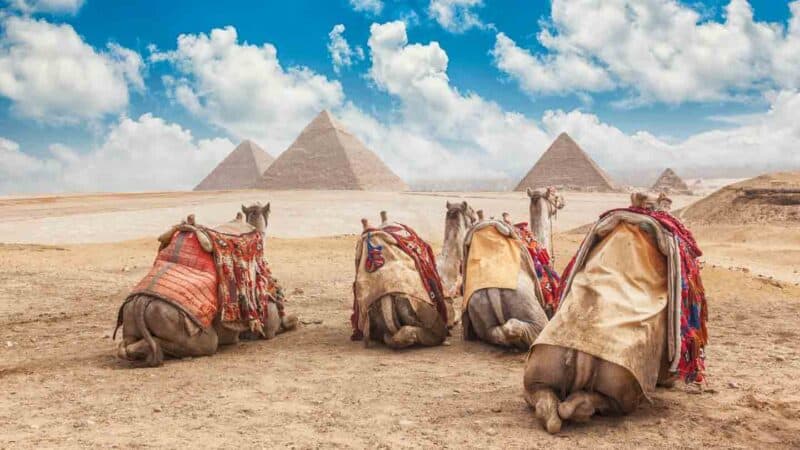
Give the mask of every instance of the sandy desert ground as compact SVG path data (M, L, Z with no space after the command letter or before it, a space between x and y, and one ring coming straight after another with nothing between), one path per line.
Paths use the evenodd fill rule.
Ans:
M435 243L441 241L445 200L463 198L492 214L508 211L521 220L527 217L527 203L522 193L416 194L245 191L241 192L92 195L0 199L0 268L0 448L81 447L183 447L194 442L210 448L251 447L475 447L522 448L723 447L727 448L800 447L800 290L796 264L800 259L800 233L797 229L761 227L703 227L696 230L707 255L703 276L709 300L711 342L708 348L708 386L702 392L686 386L658 391L653 400L630 417L601 417L587 424L567 426L557 437L545 434L520 397L524 355L462 340L458 329L444 347L396 352L349 341L353 254L359 218L385 209ZM303 320L302 328L269 341L246 342L212 357L172 361L157 369L144 369L116 359L111 335L119 303L150 266L156 247L153 237L191 211L203 222L214 223L230 219L240 204L259 199L272 201L268 249L269 262L290 296L289 308ZM569 232L608 208L625 205L624 194L567 194L568 205L556 222L558 265L566 263L583 236ZM695 199L675 198L678 208Z

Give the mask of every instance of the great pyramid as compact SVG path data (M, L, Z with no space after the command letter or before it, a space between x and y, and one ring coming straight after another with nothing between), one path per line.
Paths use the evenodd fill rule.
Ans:
M383 163L378 156L364 146L356 137L345 130L343 126L334 119L328 111L322 111L300 134L287 150L282 153L263 174L260 180L253 186L260 189L277 190L348 190L401 191L407 189L407 185Z
M275 159L256 144L249 140L244 140L195 187L194 191L207 190L218 190L249 189L255 183Z
M692 194L688 186L671 168L667 168L662 173L654 184L651 189L657 192L671 193L676 194Z
M523 191L529 188L539 188L551 186L571 190L602 191L608 192L618 190L610 178L578 145L567 133L561 133L554 141L524 178L520 181L515 190Z

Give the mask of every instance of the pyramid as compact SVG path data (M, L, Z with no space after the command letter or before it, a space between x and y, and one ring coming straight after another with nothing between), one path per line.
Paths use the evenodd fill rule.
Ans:
M692 194L688 186L671 168L667 168L662 173L654 184L651 189L658 192L681 194Z
M349 190L400 191L408 189L406 184L385 165L378 156L364 146L358 138L346 131L343 126L334 119L328 111L322 111L300 134L287 150L283 152L263 174L260 180L253 186L260 189L277 190Z
M514 190L523 191L529 188L541 188L551 186L572 190L599 191L608 192L618 190L610 178L578 145L567 133L561 133L550 146L524 178L520 182Z
M275 159L251 140L244 140L195 187L194 191L207 190L220 190L249 189L255 183Z

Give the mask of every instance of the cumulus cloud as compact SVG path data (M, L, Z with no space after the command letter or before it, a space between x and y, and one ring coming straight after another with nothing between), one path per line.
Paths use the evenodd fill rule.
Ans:
M195 115L226 131L238 139L249 138L261 143L273 155L282 152L296 136L299 130L321 110L335 107L343 103L344 95L341 84L302 66L283 67L278 59L277 49L268 43L259 46L246 43L239 43L236 29L229 26L209 33L185 34L178 37L177 49L167 52L157 52L151 55L152 62L167 61L177 69L178 78L167 78L167 87L174 100Z
M483 0L431 0L428 9L428 15L446 30L456 33L462 33L472 28L482 28L487 27L473 10L483 6Z
M78 12L85 2L85 0L10 0L11 7L25 14L42 13L50 13L75 14Z
M131 50L112 43L104 50L96 50L82 39L71 26L66 24L56 25L43 20L11 16L0 22L4 32L0 38L0 95L10 99L14 111L22 116L48 122L63 123L74 123L122 111L129 103L129 87L144 89L144 83L142 78L143 62L139 54Z
M791 89L800 87L800 73L797 69L800 58L800 1L796 0L790 3L792 14L788 27L779 24L755 21L751 7L747 0L731 0L726 7L723 21L706 20L698 11L675 0L650 0L646 2L627 0L599 2L592 0L553 0L550 18L538 36L538 41L547 50L543 56L531 54L502 33L498 33L493 53L496 66L518 81L524 90L534 95L568 92L572 90L603 91L617 87L630 91L631 95L623 104L633 105L658 101L673 104L694 101L733 100L752 97L766 88Z
M534 122L520 114L504 111L500 106L473 93L463 93L451 85L447 74L448 56L438 43L420 44L409 44L404 21L397 21L380 25L373 23L368 43L372 64L368 75L377 88L388 93L397 100L397 110L383 123L365 119L346 107L343 121L348 124L387 160L405 177L412 181L421 177L465 178L467 173L477 178L502 178L527 152L520 142L527 142L537 148L545 144L547 138Z
M369 14L376 15L380 15L383 9L384 5L382 0L349 0L350 5L355 11L360 12L365 12Z
M592 92L608 90L614 88L614 83L604 68L599 67L589 60L575 53L560 53L543 57L535 56L526 50L517 46L515 42L503 33L498 33L496 37L496 43L491 53L495 64L499 69L518 81L524 91L535 93L557 93L562 94L576 90Z
M337 74L340 73L342 67L349 67L359 60L363 60L364 56L363 48L357 46L352 49L343 35L346 27L342 24L336 24L329 33L329 42L327 47L333 64L334 70Z
M7 139L0 138L0 193L84 191L152 191L158 190L191 189L218 163L234 148L233 143L226 139L195 140L189 130L149 114L145 114L136 119L122 118L110 127L101 144L87 152L80 152L59 144L50 145L48 156L39 158L31 156L21 150L18 144Z

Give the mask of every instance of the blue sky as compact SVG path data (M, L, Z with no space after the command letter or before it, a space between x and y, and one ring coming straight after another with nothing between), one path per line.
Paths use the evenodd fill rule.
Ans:
M800 165L797 147L800 130L783 118L800 112L800 24L793 28L793 7L800 15L800 3L777 1L731 1L617 0L599 3L586 0L524 1L456 0L340 0L275 2L253 1L189 1L11 0L2 3L0 47L0 193L84 190L188 189L241 139L252 138L273 155L281 153L319 108L329 109L404 178L456 180L463 178L513 179L525 173L557 133L567 130L602 165L622 179L635 181L671 165L691 176L735 176ZM182 168L151 167L153 158ZM771 139L769 152L759 151L762 140ZM347 60L335 68L335 51ZM345 28L334 36L335 25Z

